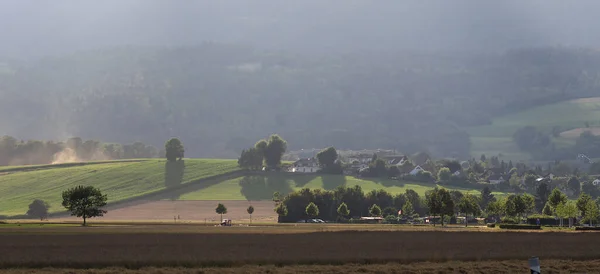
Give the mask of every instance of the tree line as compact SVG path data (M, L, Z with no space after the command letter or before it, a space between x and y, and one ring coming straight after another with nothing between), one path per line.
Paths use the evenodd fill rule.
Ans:
M23 165L46 164L75 161L107 160L145 158L154 158L164 154L163 150L159 151L154 147L141 142L137 142L130 144L105 143L95 140L85 140L79 137L70 138L63 142L32 140L19 140L10 136L2 136L0 139L0 166L15 165Z
M579 218L580 222L597 222L600 217L599 205L600 199L594 200L590 195L582 193L576 201L569 201L566 195L556 188L551 191L540 190L536 196L529 194L511 194L502 198L497 198L487 186L477 194L465 194L459 191L437 187L427 191L423 197L410 188L403 193L393 195L384 190L373 190L365 194L359 185L352 187L345 187L341 186L332 191L304 189L291 193L282 198L274 197L276 203L275 212L279 215L278 222L292 222L312 218L318 218L338 222L348 222L366 216L383 217L388 223L397 223L400 219L411 220L420 216L434 216L433 220L439 220L442 225L446 222L456 220L456 216L464 216L466 220L478 217L484 217L491 222L520 223L532 214L545 218ZM540 200L542 208L535 206Z

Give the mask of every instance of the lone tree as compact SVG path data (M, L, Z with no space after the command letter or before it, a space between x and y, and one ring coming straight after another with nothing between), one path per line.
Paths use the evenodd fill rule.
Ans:
M337 211L337 213L341 216L345 218L350 214L350 212L346 204L347 203L342 202L338 208Z
M254 211L254 207L251 205L247 208L247 212L250 216L250 223L252 223L252 215Z
M306 214L311 218L314 218L319 215L319 209L316 204L315 204L312 202L310 202L307 206L305 210Z
M165 144L166 157L168 161L176 161L177 159L181 160L184 156L184 147L181 141L177 138L170 138Z
M29 209L26 214L31 217L41 218L39 219L41 220L47 218L48 214L48 210L50 207L48 203L44 201L39 199L35 199L29 206Z
M227 214L227 209L223 204L219 203L216 208L215 210L217 214L220 214L221 218L221 223L223 220L223 214Z
M62 193L63 200L62 204L69 212L70 210L72 216L81 217L83 218L83 224L85 227L87 218L100 217L104 215L107 211L100 209L107 204L107 196L102 194L100 190L91 186L84 186L80 185L67 190Z

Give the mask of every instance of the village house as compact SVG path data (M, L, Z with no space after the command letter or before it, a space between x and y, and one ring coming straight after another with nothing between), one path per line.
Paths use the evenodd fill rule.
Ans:
M316 158L312 157L313 158L304 158L297 161L293 163L290 171L296 173L314 173L318 171L319 167L318 162Z
M425 171L422 167L421 168L418 164L413 170L409 172L409 174L414 176L418 174L419 172L423 172Z
M495 174L494 175L490 175L488 178L488 182L491 184L499 184L505 182L507 182L506 181L503 175Z

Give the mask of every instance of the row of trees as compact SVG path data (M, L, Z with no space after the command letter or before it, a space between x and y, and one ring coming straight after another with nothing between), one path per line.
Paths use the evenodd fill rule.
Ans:
M588 194L581 194L576 202L568 201L567 196L556 188L546 194L539 192L543 197L534 196L530 194L513 194L498 200L491 192L489 188L485 188L477 195L469 194L437 187L425 193L425 197L421 197L411 189L401 194L393 195L383 190L374 190L366 194L362 190L360 186L349 187L339 187L332 191L303 189L289 194L277 202L275 210L278 214L280 222L293 222L304 219L318 217L322 219L342 221L363 216L397 217L397 211L401 210L403 216L409 218L416 216L438 216L443 224L447 216L463 215L467 220L471 217L483 216L497 220L519 221L531 214L540 213L546 216L555 216L561 218L571 218L580 217L583 222L594 222L600 217L598 207L600 200L594 200ZM537 209L539 203L543 204L543 208Z
M275 209L279 215L279 222L292 222L313 217L317 217L326 220L342 220L346 218L355 218L363 216L379 216L386 217L390 215L396 216L400 209L403 216L408 217L430 214L435 215L452 215L457 211L471 216L479 213L479 208L485 208L490 202L495 201L495 197L488 188L481 191L480 195L465 195L459 191L449 191L443 188L436 188L427 192L425 197L421 197L418 193L411 189L407 189L404 193L393 195L384 190L373 190L365 194L361 187L357 185L352 187L345 187L341 186L331 191L304 189L291 193L281 199L276 199L277 205ZM306 208L311 203L315 204L319 210L317 215L313 216L307 213ZM377 212L378 207L381 214L373 214ZM343 214L346 210L349 214ZM285 215L279 214L285 211Z
M19 165L48 164L56 162L71 161L82 161L116 159L154 158L165 153L153 147L140 142L129 144L103 143L96 140L84 140L79 137L70 138L64 142L44 141L34 140L22 141L10 136L2 136L0 139L0 165L4 166L9 165Z

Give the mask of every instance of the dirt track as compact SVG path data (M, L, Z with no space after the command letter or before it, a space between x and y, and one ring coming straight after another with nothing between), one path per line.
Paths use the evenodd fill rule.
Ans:
M274 205L272 201L170 201L150 201L146 202L140 202L118 209L108 209L108 213L99 220L108 221L112 220L119 221L173 221L173 217L179 215L180 219L179 222L183 222L192 221L196 222L200 221L215 222L220 220L220 215L215 213L215 209L218 203L222 203L227 207L228 213L222 217L234 220L246 221L250 218L247 212L248 205L253 205L255 210L252 219L257 222L276 222L277 216L273 209ZM77 220L72 217L70 218L60 218L60 220Z

